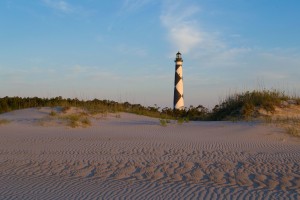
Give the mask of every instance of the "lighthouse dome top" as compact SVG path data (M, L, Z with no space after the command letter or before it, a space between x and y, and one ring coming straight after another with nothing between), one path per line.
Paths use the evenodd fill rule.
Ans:
M181 61L182 62L183 61L182 58L181 54L178 50L178 54L177 52L175 62L177 61Z

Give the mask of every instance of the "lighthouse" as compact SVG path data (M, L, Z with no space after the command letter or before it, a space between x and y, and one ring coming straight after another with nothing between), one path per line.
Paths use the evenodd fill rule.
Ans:
M174 109L176 109L183 110L184 108L183 88L183 83L182 68L183 58L182 60L181 54L179 51L176 55L175 64L175 78L174 95Z

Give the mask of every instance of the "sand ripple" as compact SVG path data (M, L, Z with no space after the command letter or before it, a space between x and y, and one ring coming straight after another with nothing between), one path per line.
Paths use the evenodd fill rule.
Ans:
M10 125L0 127L0 199L169 199L300 199L300 142L285 135L276 129L252 123L202 122L179 125L173 123L166 127L159 126L158 120L126 114L119 119L113 119L94 121L92 127L84 129L67 129L63 127L44 127L14 123Z

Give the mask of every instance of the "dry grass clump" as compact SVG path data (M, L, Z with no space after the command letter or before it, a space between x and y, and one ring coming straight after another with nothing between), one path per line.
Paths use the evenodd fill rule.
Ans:
M91 122L89 118L88 119L89 115L88 113L83 111L80 109L74 109L73 111L72 107L67 106L63 106L59 111L60 112L55 112L53 109L49 114L50 118L48 118L42 119L37 122L37 124L42 126L49 125L61 124L65 124L70 127L74 128L79 127L87 127L91 125Z
M90 126L91 124L91 122L89 118L85 118L81 120L81 123L85 126Z
M69 121L68 124L68 126L72 127L70 128L75 128L79 126L79 125L78 121Z
M4 125L10 123L10 121L5 119L0 119L0 125Z
M86 108L85 106L85 110L90 114L93 115L102 114L107 115L108 111L109 112L108 108L103 107L99 106L99 107L94 106L96 107L87 106Z
M80 112L82 113L71 114L60 117L62 118L60 119L67 120L67 125L73 128L80 127L80 126L82 127L86 127L91 125L91 122L89 118L88 119L88 114L84 112Z
M265 123L270 124L271 124L275 125L284 129L285 133L290 134L288 135L300 137L300 118L296 117L279 117L275 118L275 119L270 116L265 116Z
M62 113L66 113L72 108L69 106L66 106L62 107L62 111L61 109Z
M177 124L181 125L182 123L183 125L184 119L183 118L179 118L177 121Z
M65 116L66 121L67 119L68 121L68 125L73 128L75 128L79 126L79 122L80 116L75 114L69 114L71 115Z
M169 119L159 119L160 125L164 127L168 126L166 125L170 123L171 123Z
M46 126L47 125L47 121L48 122L50 121L46 119L38 119L36 122L37 125L42 126Z
M160 125L164 127L168 126L167 125L167 120L163 119L159 119Z
M52 110L49 114L49 115L53 117L57 115L57 113L56 112Z
M185 118L179 118L177 119L177 123L180 125L184 123L188 123L189 122L189 118L187 117L183 117Z
M286 127L285 130L287 134L294 136L299 137L300 135L299 129L298 129L294 127Z
M298 118L294 118L296 117L290 118L289 117L279 120L279 124L283 127L284 127L286 133L292 136L300 137L300 119Z

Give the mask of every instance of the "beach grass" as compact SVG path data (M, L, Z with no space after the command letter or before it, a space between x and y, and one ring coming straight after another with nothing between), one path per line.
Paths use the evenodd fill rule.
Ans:
M270 117L268 117L266 123L275 125L284 129L285 133L286 133L292 136L300 137L300 118L298 117L278 117L274 119L273 119Z
M166 119L159 119L159 120L161 126L166 127L168 122L167 121Z
M63 106L61 111L64 113L66 113L72 108L69 106Z
M0 119L0 125L4 125L10 123L10 121L6 119Z
M60 117L60 119L66 120L68 125L69 126L73 128L80 127L87 127L91 125L91 121L88 117L88 114L85 112L79 112L81 113L76 113L63 116Z
M277 90L263 90L259 91L255 90L253 91L247 91L247 92L230 95L224 100L219 104L215 106L211 113L210 120L225 120L229 118L235 117L239 120L248 120L252 118L258 117L259 113L258 114L258 109L263 109L269 113L273 113L276 107L280 107L283 101L293 100L296 104L300 102L299 98L295 97L295 98L287 96L284 92L281 92Z
M179 118L178 120L177 118L177 124L181 125L182 123L183 125L184 119L183 118Z
M82 119L81 122L83 125L84 126L91 126L91 120L90 119L86 117L87 118Z
M295 128L297 127L289 126L291 127L286 127L285 129L286 133L292 136L300 137L300 134L299 129Z
M52 110L49 114L51 117L54 117L58 114L56 112Z

